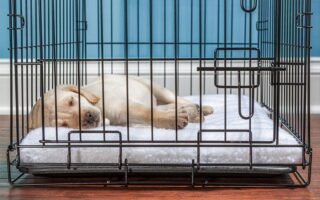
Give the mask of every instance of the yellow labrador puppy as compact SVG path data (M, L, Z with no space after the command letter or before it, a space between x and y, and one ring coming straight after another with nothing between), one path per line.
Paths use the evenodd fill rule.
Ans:
M120 75L105 75L104 82L104 88L102 88L102 79L100 78L93 82L83 87L79 91L77 86L71 85L59 86L57 89L57 97L53 90L48 92L44 95L44 114L45 126L51 127L56 126L56 112L57 114L57 123L59 127L79 128L79 117L81 117L81 127L84 129L93 128L102 125L102 119L108 125L127 125L127 104L126 81L126 76ZM151 86L150 81L136 76L129 76L129 119L130 125L135 124L151 124L152 117L151 114ZM153 92L152 96L153 106L153 123L155 127L160 128L173 129L176 127L175 96L172 92L156 84L153 84ZM213 113L213 108L209 106L203 106L201 115L199 111L199 106L181 97L177 97L178 111L178 120L177 125L179 129L183 128L190 122L195 123L200 121L200 117ZM41 118L42 114L42 100L39 99L31 111L29 119L29 129L37 128L42 126L42 122ZM104 95L105 119L102 118L103 108L103 100L102 95ZM79 100L81 104L80 113L79 110ZM55 105L57 105L57 113L55 110Z

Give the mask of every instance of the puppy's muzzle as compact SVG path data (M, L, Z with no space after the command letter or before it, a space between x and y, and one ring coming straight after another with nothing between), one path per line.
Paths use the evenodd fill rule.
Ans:
M100 121L100 115L99 113L91 112L87 112L84 114L83 125L83 126L88 128L97 127L99 125Z

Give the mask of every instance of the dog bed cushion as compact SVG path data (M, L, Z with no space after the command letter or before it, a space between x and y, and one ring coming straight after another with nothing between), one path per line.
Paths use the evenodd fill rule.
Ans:
M191 163L192 159L197 159L197 147L127 147L122 150L122 159L127 159L131 163ZM201 163L221 163L225 164L232 163L244 164L250 162L250 147L229 147L232 143L225 144L224 147L213 147L224 143L216 143L209 147L200 147L200 159ZM252 161L256 164L284 164L289 166L291 164L298 164L302 162L302 148L298 147L252 147ZM73 147L71 150L71 157L72 163L118 163L119 148L95 147ZM68 148L44 148L21 148L20 157L21 164L49 163L67 163L68 152ZM273 137L273 123L265 109L255 102L255 111L251 126L253 141L272 141ZM213 114L206 117L203 123L203 129L224 129L224 95L203 95L203 104L213 106L215 111ZM245 120L240 117L238 111L238 95L227 95L227 129L249 129L249 120ZM151 126L138 126L130 127L129 134L131 141L151 140ZM183 129L178 131L178 140L183 141L197 141L197 134L199 130L199 124L194 123L190 123ZM23 145L43 145L38 141L42 140L42 128L30 131L20 144ZM170 130L154 128L154 141L174 141L176 136L175 130ZM288 132L280 128L279 133L279 145L298 145L297 139ZM249 132L227 132L227 141L249 141ZM215 140L224 141L224 132L209 132L202 135L202 141ZM102 141L103 137L100 133L87 133L82 135L82 141L98 140ZM115 126L106 126L105 130L117 130L121 132L123 141L127 140L127 127ZM56 129L47 127L45 130L45 140L56 140ZM58 136L59 140L68 140L68 134L72 129L64 128L58 128ZM247 96L242 96L242 110L245 115L248 115L249 100ZM106 140L119 141L117 134L106 134ZM189 96L185 98L199 104L199 96ZM79 140L79 134L73 134L70 140ZM101 126L91 130L102 130ZM46 146L63 144L51 144L47 143ZM270 142L263 145L272 145Z

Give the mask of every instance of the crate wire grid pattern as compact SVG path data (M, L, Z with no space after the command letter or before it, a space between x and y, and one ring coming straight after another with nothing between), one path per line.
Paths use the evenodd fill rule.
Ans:
M259 145L282 147L279 143L279 126L283 127L296 138L302 150L303 163L296 165L288 165L294 169L291 176L297 180L288 184L215 182L205 181L206 185L237 185L241 186L252 185L275 186L307 186L311 179L312 150L310 144L310 52L311 0L296 0L292 2L288 0L254 0L250 1L240 0L191 0L187 1L175 0L158 1L154 0L99 0L95 1L77 0L70 1L56 0L9 0L10 70L11 112L10 119L10 143L8 149L8 179L11 184L24 185L23 181L24 173L12 178L13 167L22 168L19 158L21 149L29 147L20 144L28 132L28 115L36 100L49 90L56 90L57 86L63 84L73 84L79 87L86 84L93 70L103 80L105 74L121 73L127 77L127 103L128 101L128 75L146 76L152 82L159 78L163 86L172 89L176 96L181 95L181 85L189 87L189 95L199 95L199 106L204 95L215 93L224 95L224 128L219 130L205 130L200 122L197 139L188 145L195 145L199 149L207 144L201 139L203 133L224 132L225 138L222 144L210 144L211 146L226 145L252 149L255 143L252 139L251 127L255 109L255 100L270 111L273 122L273 140ZM237 94L241 103L240 95L247 95L249 99L248 111L242 111L240 105L239 114L248 123L249 142L228 141L226 135L230 132L239 132L244 130L229 129L227 123L227 99L229 94ZM174 164L166 163L150 165L149 167L184 167L193 178L176 184L203 185L203 180L196 181L197 176L205 166L196 159L186 163ZM121 148L138 146L135 142L130 140L129 116L127 116L127 138L121 138L121 134L118 130L107 131L103 125L100 135L115 134L119 136L119 142L111 145ZM118 167L125 180L108 184L126 185L135 182L127 180L130 173L130 160L124 159L117 163L105 164L104 167ZM34 148L48 148L56 143L70 149L78 146L68 141L59 141L57 126L55 140L46 140L45 126L42 126L42 143ZM153 139L154 126L151 120L150 140L144 141L144 146L156 147L162 144ZM185 142L178 139L179 131L176 127L174 141L166 141L168 148L173 148ZM256 165L252 161L252 151L250 151L250 161L244 165L251 171ZM70 162L56 168L72 169L74 163ZM80 129L67 133L71 135L91 132ZM188 17L190 23L180 23L184 15ZM88 174L95 172L95 166L91 166ZM160 62L164 66L160 69L155 68ZM97 68L89 68L92 61ZM96 37L91 38L92 30L96 33ZM221 163L214 165L229 166L229 164ZM267 163L261 166L278 166ZM98 149L99 145L87 144ZM159 40L156 33L164 37ZM148 166L142 164L134 167L144 167ZM158 184L151 181L144 184ZM107 184L93 181L89 183ZM142 70L145 63L149 66ZM77 143L86 143L80 139ZM136 28L132 31L132 23ZM244 35L239 37L236 33ZM131 17L133 12L136 17ZM169 83L172 78L174 83ZM43 111L42 120L44 125ZM80 182L69 182L73 184ZM11 157L16 154L16 158Z

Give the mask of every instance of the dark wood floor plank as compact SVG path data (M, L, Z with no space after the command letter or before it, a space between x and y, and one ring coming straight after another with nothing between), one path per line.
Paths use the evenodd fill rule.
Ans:
M60 200L75 199L79 200L86 199L96 199L94 200L106 199L110 200L115 199L144 199L148 200L153 199L157 199L161 200L168 199L202 199L206 200L210 199L243 200L258 200L262 199L271 200L285 199L296 200L320 200L320 117L320 115L312 116L312 127L313 161L313 166L312 183L308 188L285 189L253 188L196 188L178 187L174 188L164 187L131 187L127 188L123 187L108 187L96 186L92 187L88 186L58 187L9 187L5 182L5 161L3 160L5 155L5 149L8 143L8 136L9 132L8 128L9 120L8 116L0 116L0 147L1 151L0 160L0 200L4 199L17 200L41 200L45 199L48 200Z

